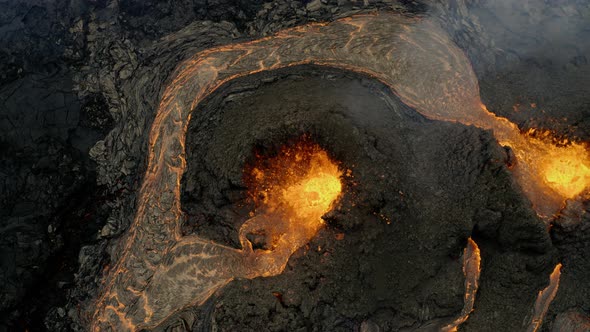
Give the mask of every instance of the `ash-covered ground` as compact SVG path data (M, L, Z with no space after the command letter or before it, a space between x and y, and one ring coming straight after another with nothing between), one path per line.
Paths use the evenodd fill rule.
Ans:
M119 241L134 215L135 200L145 169L148 131L160 98L176 65L193 54L214 46L263 37L292 26L373 11L435 16L471 61L480 82L482 99L490 111L513 120L521 129L546 128L570 138L590 141L590 4L583 0L474 1L460 0L406 1L290 1L200 0L179 2L116 0L41 1L0 1L0 243L2 258L0 265L0 330L58 331L85 330L88 323L87 310ZM201 308L188 308L161 328L205 330L305 330L330 331L425 329L428 322L451 318L461 310L464 287L460 256L467 237L473 236L482 251L482 276L474 313L461 328L472 331L516 331L530 314L537 291L546 285L550 271L558 260L564 264L559 291L550 308L542 330L570 331L574 321L583 323L590 314L590 230L586 203L558 218L548 234L504 166L507 156L490 133L460 125L426 120L378 83L365 77L318 67L299 67L247 77L225 85L194 112L187 138L187 172L183 181L183 208L188 215L184 230L237 248L236 230L247 217L247 208L237 208L245 193L240 174L255 145L269 149L303 133L309 133L354 175L336 209L326 217L327 227L291 259L285 272L277 277L234 281Z

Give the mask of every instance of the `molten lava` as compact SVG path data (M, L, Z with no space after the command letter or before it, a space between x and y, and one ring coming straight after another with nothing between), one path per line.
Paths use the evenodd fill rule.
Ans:
M469 237L466 248L464 249L463 260L463 272L465 276L465 287L464 306L459 316L449 324L441 328L441 332L453 332L458 330L458 326L466 321L473 310L477 292L479 287L479 279L481 271L481 259L480 250L476 242Z
M566 151L555 159L548 162L545 166L543 172L546 180L549 186L566 197L572 198L581 193L587 186L588 180L590 180L590 168L583 163L585 162L575 150Z
M590 156L586 145L566 140L561 142L560 145L555 144L551 144L547 141L551 138L551 132L545 131L537 144L544 144L546 153L539 162L541 172L547 185L565 198L570 199L575 197L582 193L590 184ZM531 128L528 135L533 135L537 132Z
M481 108L485 112L464 123L472 124L485 129L492 129L500 144L510 146L514 152L517 162L513 170L514 174L522 189L530 200L538 215L549 221L563 206L566 200L575 199L586 192L590 187L590 156L587 145L583 143L572 142L568 140L557 140L550 131L542 131L531 129L523 134L516 125L505 118L497 116L489 111L483 104Z
M550 275L549 285L544 289L539 292L533 311L533 316L530 324L526 332L536 332L541 327L542 323L551 303L555 297L558 291L561 273L562 264L558 263L555 267L553 271Z
M249 194L256 206L255 215L263 215L266 220L273 220L273 224L267 226L266 233L280 239L280 243L273 243L273 246L281 245L290 248L285 252L289 255L312 238L323 224L321 216L327 212L338 197L342 190L341 176L342 172L321 147L304 136L294 144L283 146L275 157L267 157L258 153L255 163L247 168L245 175L245 181L249 187Z
M530 191L529 197L542 217L551 217L562 206L565 200L575 198L590 187L590 158L586 145L568 141L565 145L554 144L549 133L541 137L531 136L532 130L523 136L523 144L511 142L513 147L518 146L520 151L515 152L523 162L520 170L516 168L516 172L529 172L529 184L523 188L525 192ZM544 201L535 197L545 197ZM550 209L544 208L552 205Z
M285 162L282 167L258 167L260 179L254 182L253 193L260 194L257 215L245 223L240 236L256 229L276 233L269 254L262 250L252 251L244 236L239 237L244 249L239 250L212 243L195 235L183 237L180 230L184 217L180 201L180 184L185 168L185 137L191 113L201 101L223 84L237 78L264 71L305 64L314 64L349 70L374 77L390 87L402 101L430 119L455 122L491 130L500 143L511 146L518 160L513 170L516 179L540 215L550 217L560 209L564 200L582 193L590 182L588 153L576 143L561 147L522 134L515 124L488 111L481 103L478 83L470 62L439 25L425 17L411 18L402 15L377 14L344 18L330 23L315 23L284 30L275 35L257 40L216 47L197 53L180 65L163 93L149 136L148 165L139 195L136 215L119 247L121 253L106 276L92 315L92 330L132 331L156 326L176 311L188 306L201 304L215 291L236 277L255 277L281 273L286 257L296 249L298 244L322 227L321 216L337 197L341 189L336 183L339 173L315 167L313 160L322 160L320 149L304 155L303 169ZM274 178L272 169L287 171L288 175ZM285 179L275 183L268 179ZM296 147L290 156L297 156ZM330 165L319 161L316 165Z

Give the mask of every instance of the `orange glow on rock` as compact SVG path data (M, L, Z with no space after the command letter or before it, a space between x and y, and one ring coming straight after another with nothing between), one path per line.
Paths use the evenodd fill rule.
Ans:
M486 129L492 129L499 143L511 147L517 159L517 164L512 170L523 191L530 200L538 215L548 220L554 216L562 207L566 200L575 199L586 192L590 187L590 155L586 144L573 142L566 139L558 140L552 132L531 129L523 134L515 124L488 111L483 104L482 108L487 114L478 118L470 123Z
M522 160L526 161L528 165L522 165L523 168L530 168L531 179L539 184L535 190L546 197L553 197L561 206L565 200L575 198L590 187L590 156L585 145L569 141L556 143L552 138L551 133L547 131L540 137L530 135L536 131L531 129L524 137L522 144L507 141L508 145L519 146L520 150L515 152ZM532 183L529 188L533 188Z
M545 182L554 190L564 196L564 198L573 198L582 193L590 185L590 171L588 154L584 146L574 143L565 147L553 147L545 158L542 170Z
M322 215L328 212L342 191L341 177L344 173L339 170L338 166L319 145L305 136L294 144L283 146L276 156L265 156L258 153L254 165L247 166L245 173L245 180L249 188L249 194L256 206L255 214L267 220L273 220L272 225L267 225L264 230L269 238L275 238L274 246L288 248L289 255L311 239L323 225Z
M573 197L582 192L586 187L590 173L590 169L579 160L581 158L577 155L568 154L570 156L563 155L552 161L547 164L544 172L545 176L545 179L551 187L566 197Z
M481 259L480 250L476 242L470 238L468 238L468 242L463 254L463 272L465 276L465 285L464 306L459 316L449 324L441 328L441 332L453 332L457 331L459 326L467 320L472 311L473 311L477 292L479 287L479 279L481 271Z
M538 331L542 324L551 303L555 297L559 288L559 283L560 281L562 264L558 263L550 275L549 281L549 285L543 290L539 291L538 296L533 309L533 316L530 324L526 332L534 332Z

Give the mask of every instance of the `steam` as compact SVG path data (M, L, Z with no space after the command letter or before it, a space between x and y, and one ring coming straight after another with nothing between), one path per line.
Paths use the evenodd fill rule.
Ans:
M578 65L587 65L590 61L590 40L587 35L590 31L590 7L587 1L567 0L496 0L492 1L464 0L439 1L430 3L431 15L439 19L457 44L468 53L478 74L484 74L483 70L492 66L508 69L521 61L531 61L538 65L565 66L569 64ZM523 77L524 81L534 77Z

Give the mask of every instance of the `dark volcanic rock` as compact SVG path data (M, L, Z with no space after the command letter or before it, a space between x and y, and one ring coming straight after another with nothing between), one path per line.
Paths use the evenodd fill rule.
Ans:
M588 281L590 277L590 216L587 211L590 205L587 201L582 208L582 212L573 223L566 223L568 215L559 218L551 231L552 239L559 252L560 260L563 265L558 293L550 308L548 316L546 319L547 325L542 327L544 331L569 331L566 327L570 324L574 326L579 325L580 331L590 328L590 285ZM571 318L579 322L575 324L571 323ZM579 315L582 318L574 318Z
M14 327L40 329L47 309L53 306L66 304L65 290L57 285L73 284L73 275L77 268L77 258L81 242L93 240L101 220L94 215L96 194L94 166L88 156L88 151L109 129L109 122L93 125L80 117L87 117L87 112L81 114L79 100L72 90L71 73L66 69L57 69L49 74L30 74L1 87L0 142L0 237L2 245L2 263L0 281L5 286L0 293L0 321Z
M243 29L246 22L253 20L265 0L187 0L171 2L135 0L122 0L119 4L123 23L128 31L137 39L155 39L179 30L196 20L210 20L215 22L226 21L234 23L239 28Z
M0 282L4 285L0 294L0 330L10 326L14 329L42 329L45 315L50 307L67 304L65 286L72 285L80 243L95 237L98 220L85 215L92 210L96 178L87 152L110 128L109 122L92 128L81 124L80 101L74 89L73 72L64 61L63 52L70 41L67 29L71 15L78 15L83 11L75 5L62 2L10 1L1 3L0 52L0 70L3 74L0 80L0 238L2 245L2 256Z
M188 215L187 230L221 243L237 246L236 230L247 217L248 207L239 207L245 196L241 178L244 162L251 157L252 146L272 147L308 132L353 174L353 179L347 183L344 196L335 211L326 216L328 226L307 246L292 257L284 273L276 277L237 281L229 285L215 300L215 309L207 319L220 330L315 330L348 331L357 329L367 317L384 330L416 329L431 320L445 317L449 320L461 310L464 290L460 256L467 238L472 235L481 244L483 255L482 285L476 303L478 309L465 326L468 331L505 330L522 324L554 263L549 240L543 224L536 216L513 183L504 165L505 153L488 134L472 127L429 121L402 104L384 86L354 75L311 67L300 67L241 79L222 88L196 110L192 118L187 139L187 169L183 182L183 205ZM488 315L494 312L503 320L492 320Z
M471 60L480 81L482 98L490 110L519 124L520 128L543 127L587 140L590 136L590 38L590 4L584 0L454 0L450 1L362 0L203 0L157 1L127 0L20 1L0 0L0 248L0 329L65 330L76 328L81 306L92 300L109 252L118 257L117 237L124 233L134 215L134 200L144 172L148 130L165 85L178 64L198 51L239 40L269 35L287 27L385 9L413 15L436 15ZM537 290L545 285L554 260L543 228L513 184L502 162L507 158L489 134L472 128L428 121L406 107L378 84L353 75L307 67L299 75L293 71L269 73L231 83L209 99L191 123L188 172L185 176L183 198L188 217L184 230L236 247L236 230L247 214L249 206L235 207L245 192L240 173L255 144L269 149L307 131L356 175L338 209L326 218L328 226L308 246L293 257L285 273L275 278L233 282L224 292L201 307L187 310L168 322L171 329L219 330L335 330L417 328L428 319L451 317L461 309L463 288L459 257L467 236L472 235L481 246L483 258L482 283L474 312L463 328L480 332L494 328L507 331L526 320ZM544 330L582 326L590 311L587 215L580 224L558 224L550 231L563 268L561 287L545 321Z

